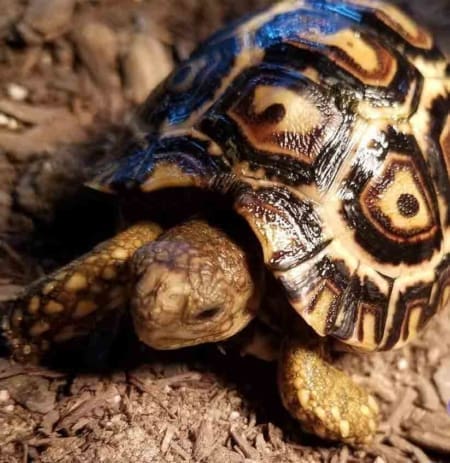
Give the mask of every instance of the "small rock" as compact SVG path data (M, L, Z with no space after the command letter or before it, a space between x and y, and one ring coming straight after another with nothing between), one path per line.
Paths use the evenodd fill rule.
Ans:
M119 405L121 401L121 397L120 394L116 394L118 395L114 395L110 401L113 405Z
M50 390L50 383L47 379L36 376L18 375L4 381L3 384L7 388L9 393L14 400L31 411L46 414L54 408L56 393L55 391Z
M19 124L17 120L15 118L11 117L8 116L3 113L0 113L0 127L4 127L12 131L14 131L18 129L19 128Z
M0 402L5 402L9 400L10 396L9 392L7 390L3 389L1 390L0 391Z
M450 400L450 358L444 358L440 364L433 377L435 383L439 393L441 399L444 404L447 404Z
M240 413L237 411L233 411L230 413L229 420L232 421L238 419L240 417Z
M13 83L11 83L7 85L7 92L10 98L16 101L23 101L27 98L28 94L28 89L20 85Z
M409 365L408 359L402 358L397 362L397 366L398 370L403 371L407 369L408 369Z

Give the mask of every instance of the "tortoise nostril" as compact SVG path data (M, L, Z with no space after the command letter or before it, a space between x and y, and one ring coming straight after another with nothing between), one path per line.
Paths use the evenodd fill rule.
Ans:
M220 311L221 313L221 308L219 307L213 307L204 310L195 315L195 319L198 320L206 320L214 318Z

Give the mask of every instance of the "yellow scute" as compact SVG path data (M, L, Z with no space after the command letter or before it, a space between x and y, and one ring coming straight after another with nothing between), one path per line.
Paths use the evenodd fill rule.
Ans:
M278 132L293 132L303 134L307 134L319 126L322 118L318 107L309 98L286 88L262 85L256 88L253 107L256 114L261 114L268 108L273 105L278 104L283 106L286 112L282 120L275 125Z

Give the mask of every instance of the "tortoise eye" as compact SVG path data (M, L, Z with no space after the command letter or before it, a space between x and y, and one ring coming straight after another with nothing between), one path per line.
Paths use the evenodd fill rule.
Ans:
M195 315L195 319L200 321L204 321L209 320L213 318L220 313L222 309L219 307L211 307L213 308L208 308L202 311Z

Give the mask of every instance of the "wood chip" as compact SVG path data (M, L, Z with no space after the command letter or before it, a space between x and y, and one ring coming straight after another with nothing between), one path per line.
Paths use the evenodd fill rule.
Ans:
M191 455L184 449L178 444L176 442L172 442L171 447L174 453L175 453L179 456L185 461L191 461Z
M344 445L339 454L339 463L347 463L350 455L349 448L345 445Z
M46 414L45 414L41 422L40 428L40 432L41 432L49 436L52 434L53 430L54 427L60 418L60 414L58 410L54 409L55 410L51 410Z
M170 387L178 386L182 386L187 383L196 382L202 380L203 376L202 374L194 372L189 372L187 373L183 373L164 378L153 380L152 383L156 386L160 387L162 389L167 386L172 386Z
M394 402L398 400L398 398L393 385L391 381L390 381L382 375L377 373L372 373L369 378L356 375L354 376L358 383L370 389L374 394L378 396L386 402L390 403Z
M166 454L169 448L173 438L174 437L176 432L176 428L172 425L168 425L163 439L161 445L161 450L162 454Z
M234 441L235 441L239 448L243 453L245 457L250 458L257 459L259 456L257 450L249 444L245 437L240 434L232 427L231 429L230 427L230 434Z
M391 463L411 463L411 459L405 456L401 451L387 445L381 444L375 444L370 450L371 452L375 452L376 455L382 456L385 461Z
M196 433L196 437L194 442L193 451L193 456L196 461L201 461L207 458L214 451L216 438L215 438L211 418L207 415L202 421Z
M136 376L130 375L129 378L129 382L135 386L140 390L144 392L150 396L154 402L160 406L171 418L176 418L176 413L172 412L168 407L163 404L159 398L155 387L147 384Z
M400 401L390 416L388 421L392 429L396 430L400 429L401 424L403 420L411 411L412 406L418 395L418 393L412 388L407 388L401 396L402 397Z
M418 430L409 430L406 434L409 440L413 441L415 443L431 450L437 451L445 454L450 455L450 434L445 435L433 432Z
M267 444L262 433L260 432L256 435L255 442L255 447L257 450L259 454L263 454L267 452Z
M419 389L420 400L423 407L429 410L435 411L440 409L442 405L438 395L435 388L431 382L426 378L422 376L418 375L416 379L417 388Z
M404 439L397 435L391 435L388 439L393 446L407 453L414 455L418 463L431 463L429 459L425 453L421 449Z
M272 423L268 423L267 428L267 432L269 440L274 449L279 450L283 448L284 448L284 444L282 432L280 429L275 427Z
M436 385L441 399L443 404L446 405L450 400L450 355L442 360L438 368L433 376L433 379Z
M64 107L45 105L33 105L28 103L16 101L9 99L4 99L0 98L0 111L17 119L26 124L33 125L37 125L53 123L59 119L65 117L70 117L70 113L68 109Z
M67 30L70 25L75 5L76 0L30 0L23 19L25 23L36 31L44 35L45 39L53 38Z
M13 155L14 159L22 162L33 156L37 153L51 152L64 144L84 141L86 137L86 133L79 123L77 119L68 109L57 107L53 108L28 105L22 102L17 102L10 100L0 100L0 112L4 112L32 126L19 133L13 132L0 132L0 148Z
M173 63L167 49L162 45L160 41L154 39L147 33L141 33L139 32L130 39L130 43L128 51L123 57L122 64L128 96L134 103L142 103L148 95L170 72L173 66ZM157 68L153 63L158 62Z
M50 383L48 380L41 377L32 377L22 374L24 375L17 375L3 381L1 387L7 389L10 395L15 401L31 411L43 414L47 413L54 408L56 397L56 392L50 389Z
M206 461L208 463L243 463L244 459L241 455L231 450L230 450L223 446L218 446L213 452ZM200 460L195 460L198 461Z
M110 387L107 391L98 393L93 397L91 399L85 400L72 409L65 415L61 418L57 424L56 428L60 430L70 430L79 420L79 419L92 412L95 408L99 407L104 406L117 395L117 389L114 387Z
M76 44L78 53L85 66L88 70L91 78L103 92L105 99L109 101L111 113L113 116L120 112L123 100L120 94L120 89L121 85L118 70L119 48L118 38L112 29L106 24L92 20L89 22L84 22L77 27L74 32L74 40Z

